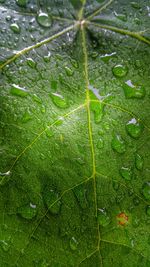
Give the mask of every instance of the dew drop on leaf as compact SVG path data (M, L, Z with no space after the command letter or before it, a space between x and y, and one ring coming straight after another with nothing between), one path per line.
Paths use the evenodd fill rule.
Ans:
M23 218L29 220L33 219L36 215L37 213L37 206L34 204L30 203L28 204L17 208L17 214L18 214Z
M40 97L35 94L33 94L32 99L36 102L40 104L42 103L42 101Z
M109 62L109 60L113 58L115 55L116 57L116 52L112 52L114 53L106 54L108 53L105 54L100 56L100 57L105 63Z
M134 118L132 118L126 125L126 130L127 132L131 137L136 139L140 137L141 133L142 133L143 127L140 122L139 122Z
M110 224L111 221L109 215L107 213L106 209L104 208L100 209L98 209L98 221L99 225L103 226L104 227Z
M79 64L78 63L75 59L72 59L70 60L73 67L77 69L79 68Z
M126 66L119 64L115 66L114 66L112 70L112 71L114 75L115 76L120 78L125 76L126 75L128 70Z
M125 152L126 150L126 146L124 141L120 135L118 134L116 134L113 138L111 144L112 147L114 151L115 151L121 154Z
M146 213L149 217L150 215L150 206L147 206L146 209Z
M12 23L10 26L10 28L13 32L18 34L18 32L19 34L21 30L19 25L16 23Z
M104 146L104 142L102 138L99 138L98 142L97 143L97 148L102 149Z
M143 168L144 160L143 162L143 157L141 155L137 154L136 153L135 160L135 165L138 170L142 170Z
M146 200L150 200L150 182L145 182L143 185L142 189L142 193Z
M27 58L27 63L31 68L35 68L36 66L36 62L31 58Z
M26 6L28 2L28 0L16 0L16 4L21 7L26 7Z
M14 84L13 84L10 90L10 93L13 95L22 97L26 97L28 95L28 91L26 89Z
M128 181L130 181L132 178L133 173L132 172L131 168L127 167L121 167L120 172L120 173L122 177L123 178Z
M44 201L47 207L51 213L55 215L59 214L61 207L61 201L59 200L59 196L57 192L55 190L51 189L49 189L47 188L44 193L43 195Z
M37 21L39 24L40 25L44 27L50 27L52 23L51 17L46 13L45 13L41 11L37 16Z
M9 171L5 173L1 173L0 171L0 186L2 186L6 184L10 179L10 171Z
M72 76L73 74L73 70L70 68L66 66L65 69L66 73L68 76Z
M77 249L78 243L76 239L74 238L76 237L72 237L70 240L70 247L72 251L73 249L73 251Z
M56 106L62 108L66 108L68 106L66 101L63 96L57 93L51 93L50 95L53 102Z
M127 99L134 98L140 99L144 97L146 93L145 88L141 86L135 85L133 84L131 80L126 81L123 85L123 88L125 96Z

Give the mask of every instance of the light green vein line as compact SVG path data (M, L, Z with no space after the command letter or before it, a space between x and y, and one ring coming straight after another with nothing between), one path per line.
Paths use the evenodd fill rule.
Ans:
M137 115L130 111L128 111L128 110L121 107L117 105L111 104L104 101L96 100L89 100L92 102L99 102L107 106L109 106L113 108L129 114L129 115L133 116L139 121L140 121L147 130L150 131L150 127L149 127L144 123L142 119L140 119Z
M123 35L127 35L145 43L149 45L150 45L150 40L147 39L141 35L139 34L141 33L135 32L134 32L127 30L112 26L106 25L104 25L88 21L86 21L87 25L89 24L90 26L90 24L96 27L98 27L102 29L106 29L114 32L119 33Z
M83 259L81 260L77 266L78 266L84 262L86 260L90 258L97 252L98 252L98 249L95 249L94 251L89 254Z
M84 73L85 77L86 95L86 102L87 112L87 116L89 135L89 139L91 150L92 161L93 169L93 180L94 190L95 208L95 213L97 219L97 209L98 211L97 202L97 196L96 179L96 163L94 147L93 137L91 121L90 103L89 86L88 69L88 57L86 43L86 38L85 33L84 24L81 25L82 43L84 59ZM100 233L99 224L97 224L98 241L97 246L97 248L100 252L99 247L100 249ZM100 253L101 260L102 262L102 258Z
M128 245L118 242L111 241L103 239L101 239L101 242L107 243L113 245L123 246L128 248L132 250L138 254L139 255L146 259L150 260L149 258L142 254L142 251L135 249L132 247L131 247Z
M35 226L33 230L29 236L28 241L23 248L24 252L25 251L30 243L30 241L32 237L43 220L47 214L50 208L54 206L57 202L61 200L63 196L67 193L80 185L85 183L92 179L92 177L88 177L90 178L87 178L84 180L73 186L68 189L64 190L64 191L60 196L60 197L55 200L49 207L46 211L38 221L38 222ZM16 260L14 264L16 265L19 260L20 259L22 254L20 253Z
M111 182L115 182L122 186L128 190L132 188L128 187L126 184L124 184L117 180L112 178L112 177L105 175L96 171L96 174L99 176L105 177L104 178L113 181ZM146 201L139 195L135 192L133 192L135 196L136 196L144 202L145 204L150 205L150 203Z
M83 0L83 3L81 8L78 13L78 18L80 21L83 17L83 13L86 2L86 0Z
M99 14L109 6L114 0L109 0L109 1L104 4L104 5L99 8L93 13L86 18L86 19L90 20L95 16Z
M47 38L41 41L36 43L37 44L32 45L21 50L16 52L16 54L14 55L1 65L0 64L0 69L2 69L7 65L11 63L16 59L22 55L32 50L33 49L39 48L41 46L59 37L65 33L73 29L78 23L75 24L70 26L55 34L50 37Z
M10 171L6 172L6 174L11 172L13 168L16 164L23 154L25 154L26 151L32 147L41 136L45 133L47 129L51 128L57 124L60 120L59 118L51 124L47 126L35 137L37 138L34 138L32 142L26 147L22 151L16 158L9 170ZM65 118L71 115L77 111L83 108L86 104L83 104L79 106L71 111L67 113L62 116L61 117L61 118Z

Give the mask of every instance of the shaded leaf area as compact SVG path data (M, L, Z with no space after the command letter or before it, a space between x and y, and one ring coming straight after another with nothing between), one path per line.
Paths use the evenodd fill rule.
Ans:
M150 263L150 233L149 229L150 221L150 204L149 155L150 151L149 138L149 114L150 58L148 22L149 10L147 1L111 1L106 2L101 0L84 1L64 0L54 1L0 0L1 17L0 21L1 27L0 53L1 125L0 212L1 229L0 234L0 263L2 267L17 266L22 267L99 266L103 267L114 266L148 267Z

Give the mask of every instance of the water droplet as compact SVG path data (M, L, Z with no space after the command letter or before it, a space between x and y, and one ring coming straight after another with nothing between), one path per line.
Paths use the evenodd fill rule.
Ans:
M112 70L113 74L117 77L121 77L120 78L125 76L126 75L128 70L127 67L120 64L119 64L115 66L114 66Z
M10 90L10 93L13 95L22 97L26 97L28 95L28 91L26 89L14 84L13 84Z
M79 64L78 63L75 59L71 59L71 63L74 68L78 69L79 68Z
M113 149L114 150L119 153L121 154L125 152L126 150L126 146L124 141L120 135L116 134L113 138L111 144L111 145Z
M76 239L74 238L76 237L72 237L70 240L70 247L73 251L77 249L78 243Z
M117 18L118 19L125 22L127 21L127 17L126 14L119 14L116 12L114 12L114 13Z
M127 99L136 98L140 99L144 97L146 93L145 88L141 86L135 85L133 84L131 80L129 80L125 82L123 86L123 88L125 96Z
M130 181L132 178L133 173L132 172L131 168L127 167L123 167L120 169L120 173L123 178L128 181Z
M135 165L138 170L142 170L143 168L144 161L142 156L138 154L136 154L135 161Z
M46 188L46 191L44 193L43 198L44 196L44 201L47 207L52 214L56 215L60 212L61 206L61 201L60 201L58 193L54 190L52 189Z
M36 62L31 58L27 58L27 63L31 68L35 68L36 66Z
M49 62L50 60L51 54L52 53L48 52L48 55L44 56L43 58L45 62Z
M101 149L102 148L104 147L104 142L102 138L99 138L98 142L97 143L97 148Z
M50 95L54 104L58 107L62 108L66 108L68 105L66 101L63 96L57 93L51 93Z
M5 173L1 173L0 171L0 186L2 186L6 184L10 179L10 173L11 175L10 171L9 171Z
M10 240L0 240L0 245L5 253L6 252L9 250L10 246Z
M111 221L110 218L107 213L105 208L101 209L98 209L98 223L102 226L104 227L108 225L108 223L109 225Z
M150 215L150 206L147 206L146 209L146 213L149 217Z
M65 69L66 73L68 76L72 76L73 74L73 70L66 66Z
M33 94L32 99L36 102L40 104L42 103L42 101L39 96L38 96L35 94Z
M31 220L32 219L36 216L37 212L37 206L31 203L29 203L29 204L22 206L18 208L17 209L17 214L19 214L22 218Z
M107 63L107 61L108 63L110 59L112 59L115 55L116 57L116 52L113 52L113 53L101 55L100 57L103 61Z
M146 200L150 200L150 182L145 182L143 185L142 189L142 193Z
M15 33L20 33L21 30L19 25L17 23L13 23L10 25L10 29Z
M121 212L121 213L117 215L117 220L119 225L123 226L127 225L128 221L128 216L123 212Z
M46 109L44 105L42 105L41 108L41 113L45 113L46 111Z
M85 187L82 183L81 185L78 186L73 189L73 191L77 200L79 204L82 209L86 209L88 205L87 198L86 194L87 194Z
M140 122L139 122L134 118L132 118L126 125L126 130L127 132L131 137L136 139L139 138L143 130L143 127Z
M41 11L40 12L37 16L37 21L41 26L46 27L50 27L52 23L52 19L51 18L48 14Z
M28 0L16 0L16 4L21 7L26 7Z
M53 132L49 127L46 131L46 136L50 138L51 137L52 137L54 133Z

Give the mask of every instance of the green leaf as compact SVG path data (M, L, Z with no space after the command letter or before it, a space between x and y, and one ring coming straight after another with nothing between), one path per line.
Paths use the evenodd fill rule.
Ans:
M0 266L5 267L74 267L79 266L84 267L150 267L150 261L150 144L149 140L150 124L150 49L149 26L149 1L97 0L58 0L50 1L40 0L36 1L24 0L0 0L0 58L1 120L1 155L0 178Z

